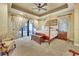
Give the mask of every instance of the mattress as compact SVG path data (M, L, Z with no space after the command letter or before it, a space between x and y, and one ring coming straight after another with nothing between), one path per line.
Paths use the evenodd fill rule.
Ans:
M51 39L57 36L58 32L55 30L51 30L50 33L50 39ZM48 30L44 30L42 31L38 31L36 32L43 33L48 36L49 36L49 31Z

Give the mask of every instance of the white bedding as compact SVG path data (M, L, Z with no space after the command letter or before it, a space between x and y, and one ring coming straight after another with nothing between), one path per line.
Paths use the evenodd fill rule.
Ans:
M50 32L50 39L56 37L58 33L56 30L57 29L52 29ZM46 34L48 37L49 35L49 30L42 30L40 31L36 31L38 32Z

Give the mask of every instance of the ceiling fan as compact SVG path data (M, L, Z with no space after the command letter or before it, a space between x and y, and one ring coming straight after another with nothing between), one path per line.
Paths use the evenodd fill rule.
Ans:
M47 9L43 7L47 6L47 3L34 3L36 6L37 7L32 9L38 9L36 10L40 11L42 10L47 11Z

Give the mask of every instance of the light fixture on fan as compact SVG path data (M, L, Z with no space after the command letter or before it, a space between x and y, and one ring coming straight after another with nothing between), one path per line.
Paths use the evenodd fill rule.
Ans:
M34 3L36 6L37 7L32 9L36 10L35 9L39 11L41 11L42 10L47 11L47 9L43 7L47 6L47 3Z

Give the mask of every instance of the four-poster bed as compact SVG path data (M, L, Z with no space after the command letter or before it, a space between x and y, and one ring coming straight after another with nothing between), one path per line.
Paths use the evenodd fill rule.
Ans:
M52 29L52 27L55 27L53 26L51 26L51 22L49 17L48 19L48 23L47 27L44 28L44 30L38 31L36 31L33 35L32 33L31 39L32 39L41 44L41 43L46 41L50 44L51 41L57 36L58 32L57 31L56 32L57 28L53 29L55 28ZM55 26L56 28L57 26L58 25ZM55 20L57 20L56 18Z
M50 18L52 17L48 17L47 20L48 20L47 25L48 23L47 28L49 30L46 30L46 26L43 31L41 29L40 33L38 30L35 34L32 35L31 39L36 40L34 41L39 41L40 45L42 41L43 42L46 41L50 44L51 41L55 39L59 39L67 41L68 40L67 37L67 17L64 16L58 17L58 19L54 19L52 20L56 20L52 22ZM66 14L69 15L71 14ZM55 23L57 24L54 24ZM55 25L52 25L53 24ZM43 24L43 26L44 26L44 25ZM58 28L55 28L56 27ZM34 36L34 37L33 38L33 36ZM39 39L38 40L38 38L39 38Z

